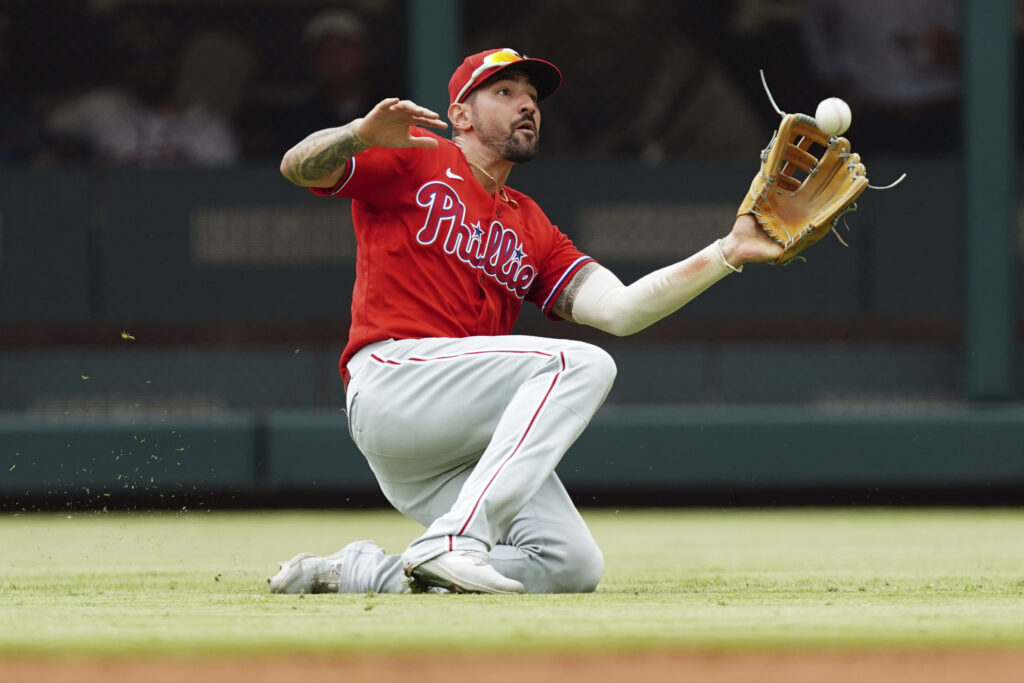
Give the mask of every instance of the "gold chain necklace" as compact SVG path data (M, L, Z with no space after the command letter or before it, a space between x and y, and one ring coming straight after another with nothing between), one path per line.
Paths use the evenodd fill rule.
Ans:
M518 203L514 200L510 199L503 185L498 182L487 170L475 163L467 159L467 162L482 173L494 184L498 198L500 199L514 208L518 208Z

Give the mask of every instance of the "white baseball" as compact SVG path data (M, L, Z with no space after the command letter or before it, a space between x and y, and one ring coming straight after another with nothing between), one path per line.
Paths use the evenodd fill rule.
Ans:
M821 101L818 105L815 114L815 121L818 128L829 137L840 135L848 129L852 121L852 113L848 104L840 98L831 97Z

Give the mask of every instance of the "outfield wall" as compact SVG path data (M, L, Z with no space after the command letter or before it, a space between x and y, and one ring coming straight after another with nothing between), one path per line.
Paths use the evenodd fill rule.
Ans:
M1024 503L1017 492L1024 488L1024 407L975 408L955 407L848 412L825 408L748 406L743 409L691 406L604 408L563 461L557 472L582 505L601 505L620 502L651 505L715 502L724 504L830 502L891 503L939 501ZM64 505L107 507L142 504L160 506L273 504L346 506L373 500L374 481L364 460L349 440L343 416L333 411L276 411L265 414L229 413L216 418L64 420L7 416L0 418L0 500L9 509Z
M19 325L105 323L113 325L171 324L347 322L355 250L347 199L322 199L283 180L275 167L257 166L218 170L180 169L138 171L113 169L0 170L0 343ZM830 237L803 263L780 269L754 268L717 286L713 297L700 297L685 309L686 319L727 318L739 321L771 321L783 316L827 322L857 317L885 320L957 320L962 314L963 230L958 220L961 166L952 160L879 160L872 163L873 177L885 182L908 172L899 192L870 192L837 231L849 247ZM745 164L600 165L551 161L517 172L515 186L535 197L552 220L584 250L629 280L696 251L726 233L754 170ZM52 199L53 188L60 188L59 202Z
M345 341L354 252L344 200L319 200L281 180L275 168L255 167L219 171L0 171L0 498L5 506L120 503L129 500L164 506L186 501L341 504L356 498L380 503L368 470L346 434L336 362ZM552 324L528 308L516 332L584 338L610 350L620 373L607 404L558 470L574 491L596 503L632 497L633 502L705 500L741 504L754 500L808 500L823 491L845 491L864 501L883 492L970 493L977 500L1024 500L1024 373L1014 368L1015 400L989 404L965 401L961 228L950 216L958 200L959 166L949 161L877 162L871 167L879 180L910 174L898 192L873 192L841 230L849 248L830 238L808 253L808 260L785 268L753 267L724 281L671 318L629 339L619 340L567 323ZM710 243L731 222L738 188L749 182L750 168L733 165L599 166L550 162L522 170L519 183L580 246L628 280ZM53 187L61 187L61 201L49 201Z
M642 346L615 339L605 345L617 362L620 374L607 402L557 470L572 492L588 504L702 504L893 502L1024 503L1024 403L971 404L958 400L960 367L955 349L918 345L718 342L648 342ZM63 506L316 505L383 504L367 466L348 437L334 344L307 346L75 349L7 351L0 359L0 374L5 380L0 416L0 502L8 509Z

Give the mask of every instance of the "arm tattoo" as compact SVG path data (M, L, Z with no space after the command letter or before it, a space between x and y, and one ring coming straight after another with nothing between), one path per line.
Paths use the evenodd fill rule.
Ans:
M286 176L292 182L300 185L326 177L346 164L353 156L370 147L355 134L353 121L340 127L322 130L312 134L297 144L286 153L283 165L287 171Z
M576 297L583 284L593 272L600 267L598 263L591 261L581 267L573 277L563 288L553 305L552 309L555 313L568 320L573 320L572 313Z

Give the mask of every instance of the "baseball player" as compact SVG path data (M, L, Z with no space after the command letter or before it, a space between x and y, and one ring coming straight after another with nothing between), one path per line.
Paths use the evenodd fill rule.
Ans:
M537 305L550 319L575 321L617 335L629 335L674 312L717 281L750 263L776 259L782 249L764 235L750 215L741 215L727 235L688 258L650 274L627 286L590 256L580 252L528 196L505 186L511 168L537 154L541 125L540 103L561 87L561 74L553 64L506 49L493 49L466 57L449 82L451 141L428 130L448 127L436 113L407 100L387 99L349 124L313 133L286 153L280 167L285 178L322 196L350 198L358 247L350 336L340 361L350 433L393 507L427 527L401 554L388 555L372 541L358 541L325 558L303 552L284 563L269 581L271 593L398 592L420 589L491 593L589 592L597 586L603 570L602 554L555 472L556 466L605 399L617 372L612 358L600 348L576 341L509 335L524 301Z

